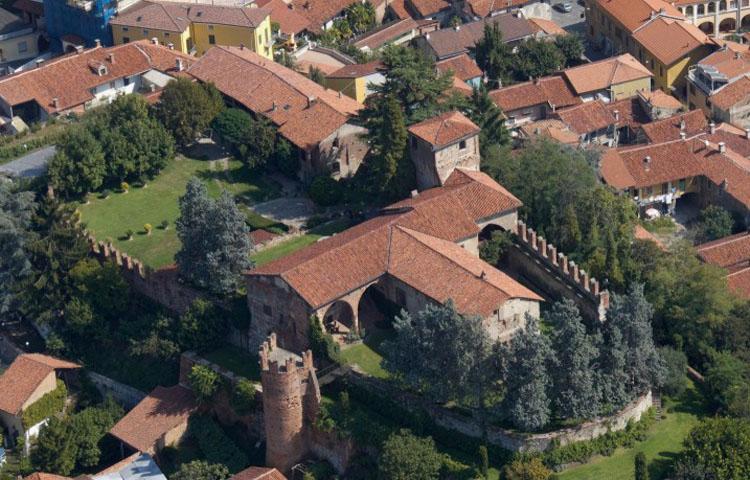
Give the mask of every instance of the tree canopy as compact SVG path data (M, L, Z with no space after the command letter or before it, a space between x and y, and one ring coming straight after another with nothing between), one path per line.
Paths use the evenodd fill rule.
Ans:
M378 464L378 478L382 480L437 480L442 460L440 455L436 450L434 442L431 437L423 438L416 437L407 430L402 430L393 434L387 439L382 448Z
M224 104L220 92L211 84L200 84L186 78L180 78L168 83L161 94L159 102L156 107L156 116L171 133L178 145L185 146L190 144L207 129L211 122L221 110Z

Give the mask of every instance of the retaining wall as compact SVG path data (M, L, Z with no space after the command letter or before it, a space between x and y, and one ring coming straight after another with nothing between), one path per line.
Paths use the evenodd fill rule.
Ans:
M105 376L88 370L88 375L101 394L105 396L110 395L128 410L132 409L137 404L146 397L146 393L124 384Z

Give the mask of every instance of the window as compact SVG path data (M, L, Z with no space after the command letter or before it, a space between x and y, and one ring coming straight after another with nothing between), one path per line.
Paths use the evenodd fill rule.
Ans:
M644 192L644 196L647 197L651 197L653 194L653 188L651 187L646 187Z
M128 37L123 37L123 43L127 44L128 43L130 42L130 38Z
M666 195L669 191L668 183L663 183L661 187L661 193L662 195Z
M213 31L214 30L214 26L212 25L208 25L208 29L209 31Z
M164 32L164 37L168 37L170 36L169 32Z
M116 87L116 83L113 81L109 83L109 87L112 89L114 89Z
M209 35L208 38L209 44L213 44L212 45L216 43L215 40L215 36L213 35Z
M686 179L680 179L678 183L678 187L680 191L685 191L686 189Z
M272 309L270 305L268 305L264 304L262 308L263 308L263 313L268 316L272 316Z
M660 64L659 69L659 75L663 77L664 75L664 71L662 66Z
M122 26L122 31L125 32L129 31L129 27L125 26L123 28Z
M467 142L464 140L463 140L459 142L459 149L462 150L466 149L467 147Z
M18 51L19 53L23 53L28 51L28 45L26 41L23 41L18 43Z
M145 29L143 29L143 35L145 36L149 35L149 30Z
M125 77L123 81L124 85L124 86L128 86L131 82L130 78L126 77Z

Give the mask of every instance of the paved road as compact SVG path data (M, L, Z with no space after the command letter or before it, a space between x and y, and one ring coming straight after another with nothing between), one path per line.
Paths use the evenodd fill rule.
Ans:
M49 146L29 153L22 157L3 165L0 165L0 172L9 174L20 177L35 177L43 175L46 170L47 163L54 155L56 150L56 146Z
M579 33L584 33L585 29L585 18L582 16L585 10L584 6L580 5L577 0L551 0L550 3L552 7L552 19L555 23L569 31L575 31ZM572 11L568 13L564 13L558 9L558 3L570 2L572 6Z

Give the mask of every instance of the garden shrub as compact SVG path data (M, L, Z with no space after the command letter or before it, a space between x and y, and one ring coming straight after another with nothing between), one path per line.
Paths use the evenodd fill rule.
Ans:
M218 424L210 417L201 415L191 417L189 421L188 433L196 441L206 460L210 463L217 463L225 465L231 473L237 473L246 467L249 463L247 456L238 447L224 432Z
M23 426L27 429L35 425L43 420L56 414L63 410L67 396L67 389L63 381L58 378L56 388L52 391L46 394L27 408L23 413L22 418Z

